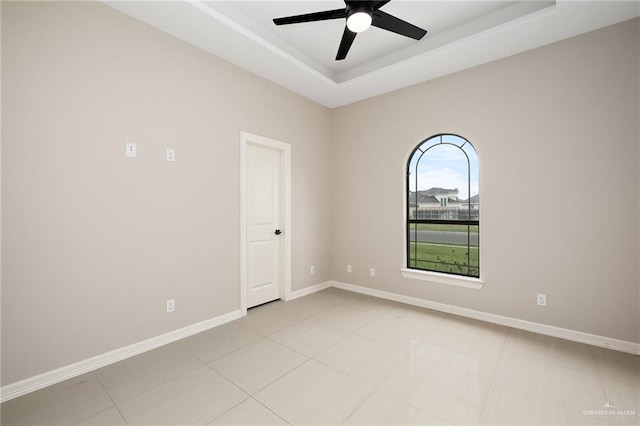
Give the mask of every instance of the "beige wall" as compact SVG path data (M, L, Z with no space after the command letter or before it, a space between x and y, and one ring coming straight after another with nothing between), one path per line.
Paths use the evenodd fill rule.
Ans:
M2 385L7 384L185 326L239 309L239 134L241 130L292 143L293 291L330 279L330 166L331 111L98 3L2 3L2 228ZM130 159L123 156L126 141L138 143L138 158ZM164 311L167 298L175 298L177 311L169 316ZM165 162L164 149L176 148L176 163ZM309 264L317 266L315 275L309 276Z
M367 287L639 343L639 284L638 265L639 198L638 19L442 78L334 110L333 164L334 168L334 279ZM399 271L403 264L403 209L404 171L409 153L420 141L440 132L458 133L473 142L480 160L481 228L481 277L487 282L481 291L401 278ZM536 293L547 293L547 308L535 306ZM376 278L368 277L368 268L376 267ZM346 273L347 263L353 264L353 273Z
M567 328L638 342L640 161L638 24L637 20L346 107L333 112L102 5L93 3L2 3L2 386L228 312L239 309L239 131L244 130L293 144L293 290L331 279ZM477 291L403 279L399 274L403 256L403 172L409 151L422 140L438 132L456 132L472 140L481 158L481 265L485 288ZM590 206L590 211L557 215L556 206ZM124 158L124 142L138 143L138 159ZM536 292L548 294L548 308L535 307ZM176 298L176 313L164 314L165 299ZM177 162L163 161L166 147L176 148ZM516 220L517 203L531 208ZM378 269L375 279L367 276L369 266ZM344 271L348 262L355 268L350 275ZM310 264L316 265L316 275L309 276Z

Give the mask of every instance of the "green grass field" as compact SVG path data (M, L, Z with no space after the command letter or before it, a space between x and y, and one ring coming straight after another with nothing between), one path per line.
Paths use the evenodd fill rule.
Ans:
M411 243L409 251L409 266L415 268L443 272L455 273L473 276L479 276L478 249L471 247L470 258L467 255L467 248L459 246L441 245L425 243ZM470 267L468 265L470 260Z
M443 224L427 224L421 223L419 224L411 224L410 227L411 230L416 230L414 229L425 231L435 231L458 232L467 232L467 225ZM470 233L478 233L478 225L470 225Z

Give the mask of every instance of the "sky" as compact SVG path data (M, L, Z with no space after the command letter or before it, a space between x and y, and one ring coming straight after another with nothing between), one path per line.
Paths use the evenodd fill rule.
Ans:
M468 186L468 163L465 154L456 146L444 143L436 145L430 148L420 161L418 171L418 190L426 190L433 187L437 187L449 189L457 188L459 191L458 195L459 199L469 199ZM478 160L473 149L464 149L468 153L471 175L471 196L478 194ZM410 168L411 176L409 180L410 191L415 191L415 165L417 157L422 153L417 150L412 159Z

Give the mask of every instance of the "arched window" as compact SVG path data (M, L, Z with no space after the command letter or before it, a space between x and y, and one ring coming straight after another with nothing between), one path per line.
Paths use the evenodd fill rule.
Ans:
M475 150L469 141L462 137L450 134L442 134L428 138L413 150L407 165L407 203L406 207L407 239L407 268L473 277L479 277L479 197L478 158Z

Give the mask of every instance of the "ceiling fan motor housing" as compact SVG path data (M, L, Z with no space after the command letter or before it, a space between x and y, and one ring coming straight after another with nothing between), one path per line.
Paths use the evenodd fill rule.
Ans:
M373 10L370 2L364 1L350 1L346 3L347 19L352 15L356 13L366 13L372 16Z
M346 18L346 24L335 60L344 60L357 34L366 30L372 26L404 36L419 40L428 32L379 9L391 0L373 1L345 0L346 7L342 9L336 9L272 19L275 25L284 25Z

